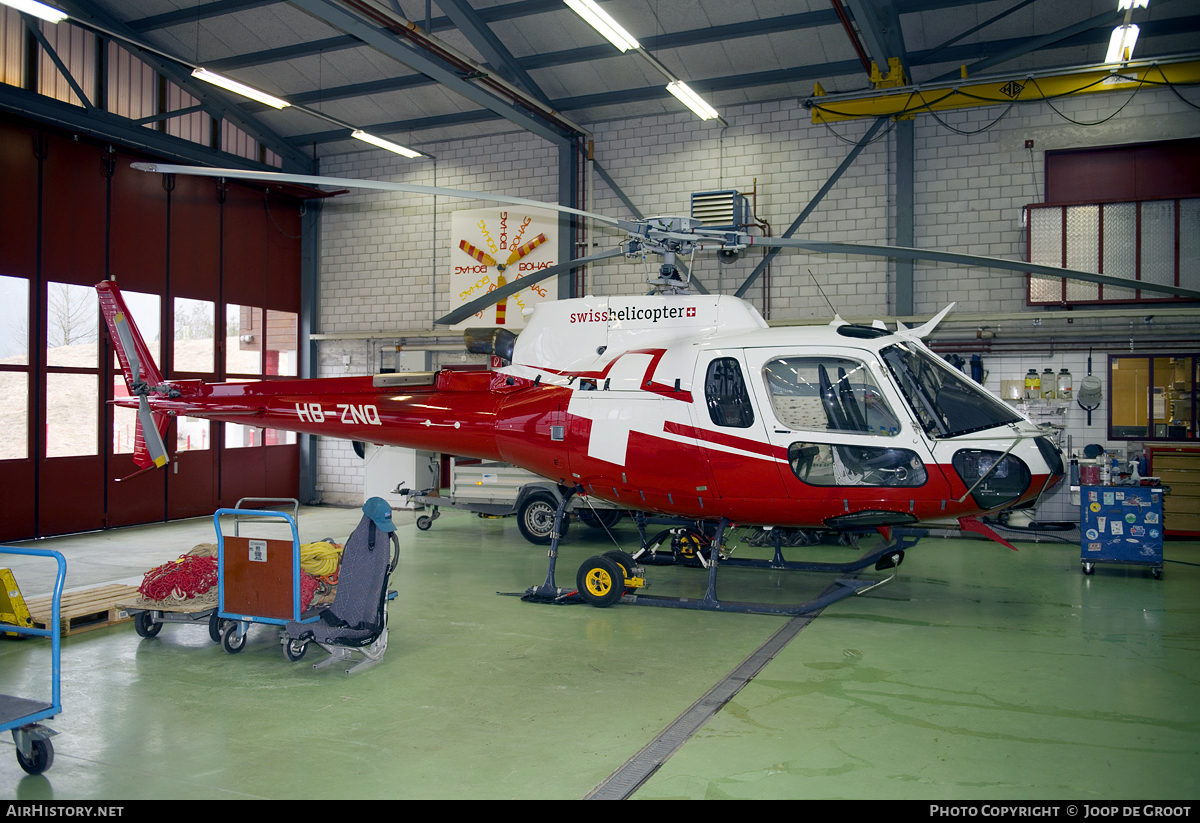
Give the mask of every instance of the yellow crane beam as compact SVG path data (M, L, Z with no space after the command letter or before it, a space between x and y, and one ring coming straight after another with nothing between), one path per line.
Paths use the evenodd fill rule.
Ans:
M1034 75L968 84L964 79L960 84L925 88L911 86L893 91L841 96L826 95L818 84L814 97L805 101L814 124L888 116L898 119L910 119L919 113L982 106L1006 105L1016 102L1035 102L1073 95L1200 83L1200 60L1165 64L1157 63L1119 68L1105 67L1094 70L1040 77Z

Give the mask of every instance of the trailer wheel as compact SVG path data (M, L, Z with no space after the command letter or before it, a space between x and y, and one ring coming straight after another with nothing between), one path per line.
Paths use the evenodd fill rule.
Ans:
M147 610L139 613L134 617L134 628L136 633L143 638L150 638L155 636L162 630L162 623L156 622L155 621L151 612Z
M225 651L230 654L235 654L239 652L244 648L246 640L246 633L238 634L236 623L230 623L222 637L222 646Z
M589 508L582 508L574 512L584 524L594 529L611 529L623 518L623 512L615 509L601 509L593 511Z
M518 525L521 534L527 541L536 545L547 545L551 543L555 516L558 506L558 501L550 492L535 492L527 496L520 504L517 511ZM565 536L569 523L568 517L564 514L561 536Z
M36 739L31 741L32 749L31 757L27 759L17 747L16 754L19 765L25 772L31 775L38 775L50 768L54 759L54 751L51 741L44 739Z
M432 517L423 514L416 519L417 528L423 531L430 530L432 523Z
M583 563L577 574L577 587L579 593L588 604L604 609L620 600L624 593L624 576L621 566L606 556L594 556Z

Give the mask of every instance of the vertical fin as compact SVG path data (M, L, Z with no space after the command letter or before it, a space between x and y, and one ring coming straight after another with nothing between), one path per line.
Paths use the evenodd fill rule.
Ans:
M149 405L148 396L154 387L163 386L164 380L151 354L127 309L116 283L105 281L96 286L101 309L131 397L137 397L139 402L135 435L134 463L143 469L164 466L169 460L164 440L169 420L167 412L154 412Z

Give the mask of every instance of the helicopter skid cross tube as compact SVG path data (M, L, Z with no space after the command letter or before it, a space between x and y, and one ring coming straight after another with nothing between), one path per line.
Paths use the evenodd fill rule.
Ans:
M723 518L713 539L708 568L708 581L705 595L699 599L654 595L628 594L619 602L635 605L681 609L793 616L817 611L849 596L860 594L889 582L893 576L881 581L840 578L834 581L818 596L804 603L796 604L778 604L738 601L722 601L716 595L716 584L718 569L720 565L734 565L777 568L768 561L736 561L720 559L718 548L729 522ZM850 563L836 564L808 563L789 563L784 567L790 570L839 572L845 574L862 569L879 561L891 552L902 554L904 549L910 548L925 534L924 530L910 530L892 529L891 537L881 546Z

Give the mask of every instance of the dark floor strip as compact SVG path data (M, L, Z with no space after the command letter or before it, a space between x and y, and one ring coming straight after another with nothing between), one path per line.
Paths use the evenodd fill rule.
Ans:
M583 799L626 799L657 771L660 766L729 701L776 655L802 630L818 616L820 612L795 616L728 675L691 706L645 747L588 794Z

